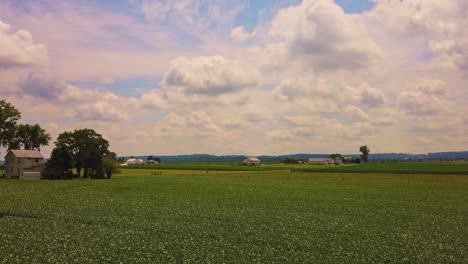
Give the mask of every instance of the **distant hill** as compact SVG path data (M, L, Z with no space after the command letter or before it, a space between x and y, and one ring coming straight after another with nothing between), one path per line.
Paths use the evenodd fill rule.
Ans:
M423 154L395 153L374 153L369 155L369 161L373 162L390 161L419 161L468 160L468 151L462 152L443 152ZM193 154L191 155L151 155L154 157L159 157L163 163L239 163L247 157L246 155L225 155L219 156L207 154ZM263 162L267 162L277 163L282 161L287 158L291 158L307 160L310 158L319 158L328 157L329 154L309 154L302 153L298 154L282 155L277 156L269 155L256 156ZM351 156L354 158L359 158L361 154L342 154L346 156ZM146 160L149 155L136 157L140 159ZM123 159L129 159L131 156L124 156Z

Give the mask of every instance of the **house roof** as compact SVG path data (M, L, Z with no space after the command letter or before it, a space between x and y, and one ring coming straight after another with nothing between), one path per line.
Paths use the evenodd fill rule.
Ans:
M248 157L247 160L254 162L260 162L260 160L258 158L254 157Z
M36 158L43 159L43 157L40 151L34 150L10 150L10 151L15 157L20 158Z

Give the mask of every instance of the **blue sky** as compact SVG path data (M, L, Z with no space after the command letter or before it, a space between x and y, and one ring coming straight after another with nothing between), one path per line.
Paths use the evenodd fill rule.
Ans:
M340 0L123 0L119 1L89 0L66 1L46 0L1 0L0 5L0 97L12 102L22 111L25 121L36 121L54 136L63 131L86 127L95 129L111 141L112 149L121 155L210 153L227 154L348 153L356 152L360 145L367 144L376 152L418 152L468 149L468 115L466 91L468 51L467 0L416 0L400 1Z

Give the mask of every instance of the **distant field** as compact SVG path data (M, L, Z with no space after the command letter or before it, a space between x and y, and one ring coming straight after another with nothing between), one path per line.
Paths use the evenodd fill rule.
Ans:
M465 263L468 256L466 248L468 205L468 175L422 175L330 173L306 173L282 171L272 172L219 172L211 171L122 169L122 174L110 180L23 181L15 180L0 180L0 263L142 263L180 263L185 262L226 263L287 263Z
M303 164L299 165L277 164L266 164L263 166L241 166L230 164L220 164L216 163L200 164L171 164L149 165L132 166L131 168L138 169L176 170L189 170L222 171L269 171L286 170L306 172L332 172L355 173L385 173L416 174L447 174L468 175L468 162L388 162L384 163L372 163L356 165L327 166Z
M320 167L320 166L296 168L295 171L314 172L336 172L359 173L401 173L408 174L406 173L415 174L455 174L468 175L468 162L388 162L384 163L371 163L349 166L344 166Z
M129 167L129 168L140 169L154 169L177 170L195 170L232 171L261 171L284 170L288 170L296 168L294 165L285 165L277 166L280 164L267 164L263 166L240 166L235 164L225 163L174 163L168 164L162 163L164 164L152 165L138 165Z

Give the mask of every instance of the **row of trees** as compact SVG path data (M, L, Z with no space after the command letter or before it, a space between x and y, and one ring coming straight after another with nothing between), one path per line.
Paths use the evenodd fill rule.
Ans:
M49 134L41 127L37 124L32 125L30 124L16 124L21 118L21 112L9 103L4 100L0 100L0 145L8 149L15 149L38 150L42 147L48 145L51 138Z

